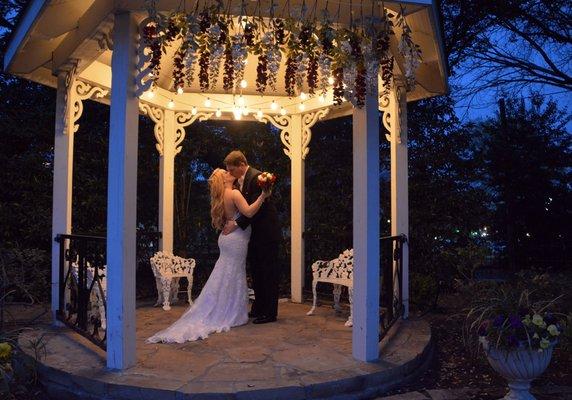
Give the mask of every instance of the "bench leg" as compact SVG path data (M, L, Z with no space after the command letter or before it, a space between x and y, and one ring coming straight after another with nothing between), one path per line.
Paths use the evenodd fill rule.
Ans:
M171 309L170 304L170 294L171 282L171 278L161 278L162 287L163 299L163 309L165 310L169 310Z
M348 319L344 325L348 327L352 327L353 325L353 288L348 287L349 298L350 308L350 314Z
M341 295L341 290L342 292L341 285L339 284L333 284L334 305L335 310L337 311L341 311L341 308L339 304Z
M174 304L178 303L179 286L179 282L180 278L176 277L177 278L172 278L171 282L170 299L170 303Z
M192 295L193 277L193 275L189 275L188 277L187 275L188 284L187 291L188 297L188 301L189 305L191 305L193 304Z
M313 304L311 310L307 312L307 315L312 315L314 312L316 308L317 304L317 283L318 283L316 279L313 279L312 285L313 299Z
M157 292L157 298L156 302L153 307L157 307L161 305L163 302L163 294L162 289L163 291L163 286L161 280L161 278L157 277L155 277L155 280Z

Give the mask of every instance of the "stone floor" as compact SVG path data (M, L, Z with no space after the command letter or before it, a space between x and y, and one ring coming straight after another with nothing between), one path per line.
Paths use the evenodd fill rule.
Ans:
M122 372L106 370L104 352L68 329L47 328L28 332L19 341L25 346L29 339L44 334L47 354L41 361L41 374L43 382L58 399L73 398L79 395L83 399L112 399L149 398L154 400L191 398L226 399L254 398L291 399L322 398L341 395L345 398L372 398L394 387L403 380L417 373L431 353L430 328L424 321L399 322L380 345L381 359L374 363L359 362L352 358L351 329L344 326L348 314L336 314L330 307L320 306L314 316L305 316L310 306L285 302L280 304L279 319L276 323L261 325L247 324L224 333L214 334L204 340L182 344L147 344L144 339L175 321L187 307L177 305L170 311L164 311L160 308L144 307L137 308L137 365Z

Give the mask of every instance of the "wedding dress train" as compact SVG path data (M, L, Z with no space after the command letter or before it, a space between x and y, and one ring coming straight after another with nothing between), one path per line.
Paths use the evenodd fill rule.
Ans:
M227 331L232 327L246 324L248 320L248 291L246 277L245 265L251 229L249 226L246 230L237 229L228 235L219 234L218 243L220 255L208 280L195 302L177 321L167 328L155 334L146 341L150 343L180 343L207 338L210 333Z

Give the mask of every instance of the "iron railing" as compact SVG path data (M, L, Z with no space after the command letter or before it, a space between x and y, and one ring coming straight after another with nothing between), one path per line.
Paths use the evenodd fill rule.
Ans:
M380 238L380 251L381 257L380 264L381 274L380 303L381 307L380 324L380 342L393 325L403 314L403 246L407 241L406 235L397 235L395 236L385 236Z
M106 239L105 235L98 236L90 235L58 234L54 240L60 244L59 267L59 308L56 313L56 318L63 323L91 341L104 350L106 349L106 304L107 300L106 291ZM137 260L147 260L158 248L158 241L161 236L161 232L151 232L137 231Z

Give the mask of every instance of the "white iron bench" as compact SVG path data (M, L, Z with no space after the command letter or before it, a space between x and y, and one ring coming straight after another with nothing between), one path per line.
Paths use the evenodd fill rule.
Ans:
M188 280L187 292L189 305L193 305L192 296L193 274L196 263L195 259L189 258L188 259L176 256L168 252L159 251L152 256L150 261L156 281L158 296L157 305L163 303L163 310L170 310L170 300L177 296L178 288L178 278L184 277Z
M312 315L316 309L317 303L317 293L316 289L318 282L333 283L334 307L337 311L342 311L339 302L343 285L348 288L350 308L350 315L344 326L353 327L353 249L348 249L343 252L336 258L330 261L318 260L312 264L313 279L312 283L313 299L313 305L307 315Z

